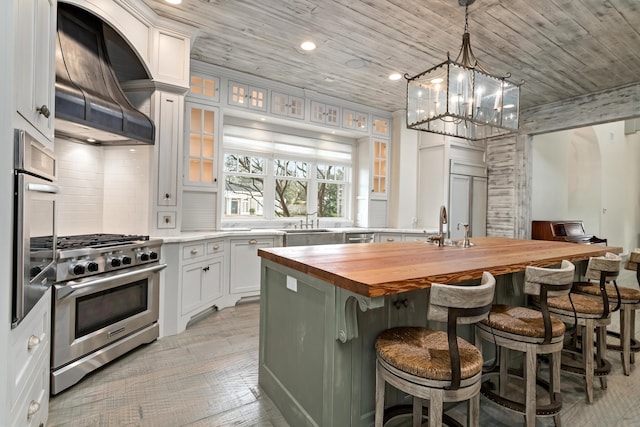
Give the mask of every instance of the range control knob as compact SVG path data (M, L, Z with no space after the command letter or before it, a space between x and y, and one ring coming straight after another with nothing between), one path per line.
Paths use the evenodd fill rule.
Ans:
M157 260L158 258L158 253L151 251L153 252L150 252L149 256L151 260Z
M81 264L76 264L71 267L71 271L73 275L81 275L85 273L85 266Z
M110 262L111 267L119 267L121 264L121 260L117 258L112 258Z
M99 266L98 263L94 262L89 262L87 265L87 270L90 272L96 272L99 270Z
M144 253L140 254L140 260L143 261L149 261L150 257L151 256L147 253Z
M122 264L125 265L130 265L132 261L131 257L127 256L123 256L122 259Z

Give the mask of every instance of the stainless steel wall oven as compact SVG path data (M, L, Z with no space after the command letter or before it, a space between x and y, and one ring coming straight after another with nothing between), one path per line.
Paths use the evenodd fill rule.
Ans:
M17 326L55 281L56 225L56 205L55 196L58 190L55 181L56 164L54 154L23 130L14 130L14 187L13 210L13 256L12 305L12 327Z
M154 341L159 335L159 272L166 266L159 263L162 240L150 240L145 236L97 234L90 235L58 237L57 277L53 297L51 394L56 394L78 382L87 374L140 345Z

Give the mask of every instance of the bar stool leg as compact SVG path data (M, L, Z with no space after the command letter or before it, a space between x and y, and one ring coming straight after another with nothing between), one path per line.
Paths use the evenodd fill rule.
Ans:
M436 392L432 393L432 397L429 401L429 409L428 413L429 417L429 427L440 427L442 424L443 404L444 396L443 397L444 391L442 390L437 390ZM420 418L417 425L414 417L414 426L420 427L421 425Z
M413 399L413 414L412 412L413 426L416 427L420 427L422 424L422 417L423 399L414 396ZM431 417L431 413L429 411L429 417Z
M384 409L385 387L385 382L382 376L380 364L376 360L376 381L375 412L375 418L374 416L375 427L383 427Z
M602 366L603 360L606 359L606 326L600 326L596 328L597 332L597 336L596 338L597 344L596 348L597 354L597 358L598 366ZM601 385L601 389L606 390L607 388L607 376L602 374L599 378Z
M630 310L630 338L635 339L636 339L635 330L635 310ZM635 351L630 353L630 363L633 364L635 363Z
M593 347L594 337L594 329L593 320L589 319L586 319L584 328L582 328L582 353L585 371L585 378L587 397L588 404L593 402L593 389L594 367L594 351Z
M527 345L525 356L524 368L526 388L525 393L525 425L528 427L535 427L536 421L536 407L537 403L536 394L536 367L537 361L535 347L531 345Z
M473 397L470 398L468 402L467 421L467 425L470 427L479 427L480 407L480 393L476 393Z
M549 397L552 399L556 393L560 393L560 382L561 360L561 353L550 353L550 392L553 394ZM561 427L560 412L554 416L554 421L555 427Z
M501 346L499 348L500 355L499 360L499 395L503 398L505 395L508 382L508 348Z
M623 304L620 310L621 325L620 326L620 338L622 345L622 359L623 369L624 375L629 376L630 374L630 349L631 337L630 333L631 327L631 317L630 313L634 310L627 309L624 304Z

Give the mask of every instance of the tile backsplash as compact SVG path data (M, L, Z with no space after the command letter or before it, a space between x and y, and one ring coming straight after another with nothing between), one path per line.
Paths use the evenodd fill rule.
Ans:
M58 138L55 142L55 152L58 164L58 185L60 189L58 200L58 215L57 232L59 236L100 232L107 233L148 234L149 226L149 215L150 173L153 146L96 146L73 142Z

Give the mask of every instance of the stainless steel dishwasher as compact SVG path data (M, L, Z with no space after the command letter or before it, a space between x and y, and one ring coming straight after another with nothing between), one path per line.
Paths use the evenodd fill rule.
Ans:
M345 232L344 242L348 244L355 243L371 243L374 241L375 233L373 232Z

